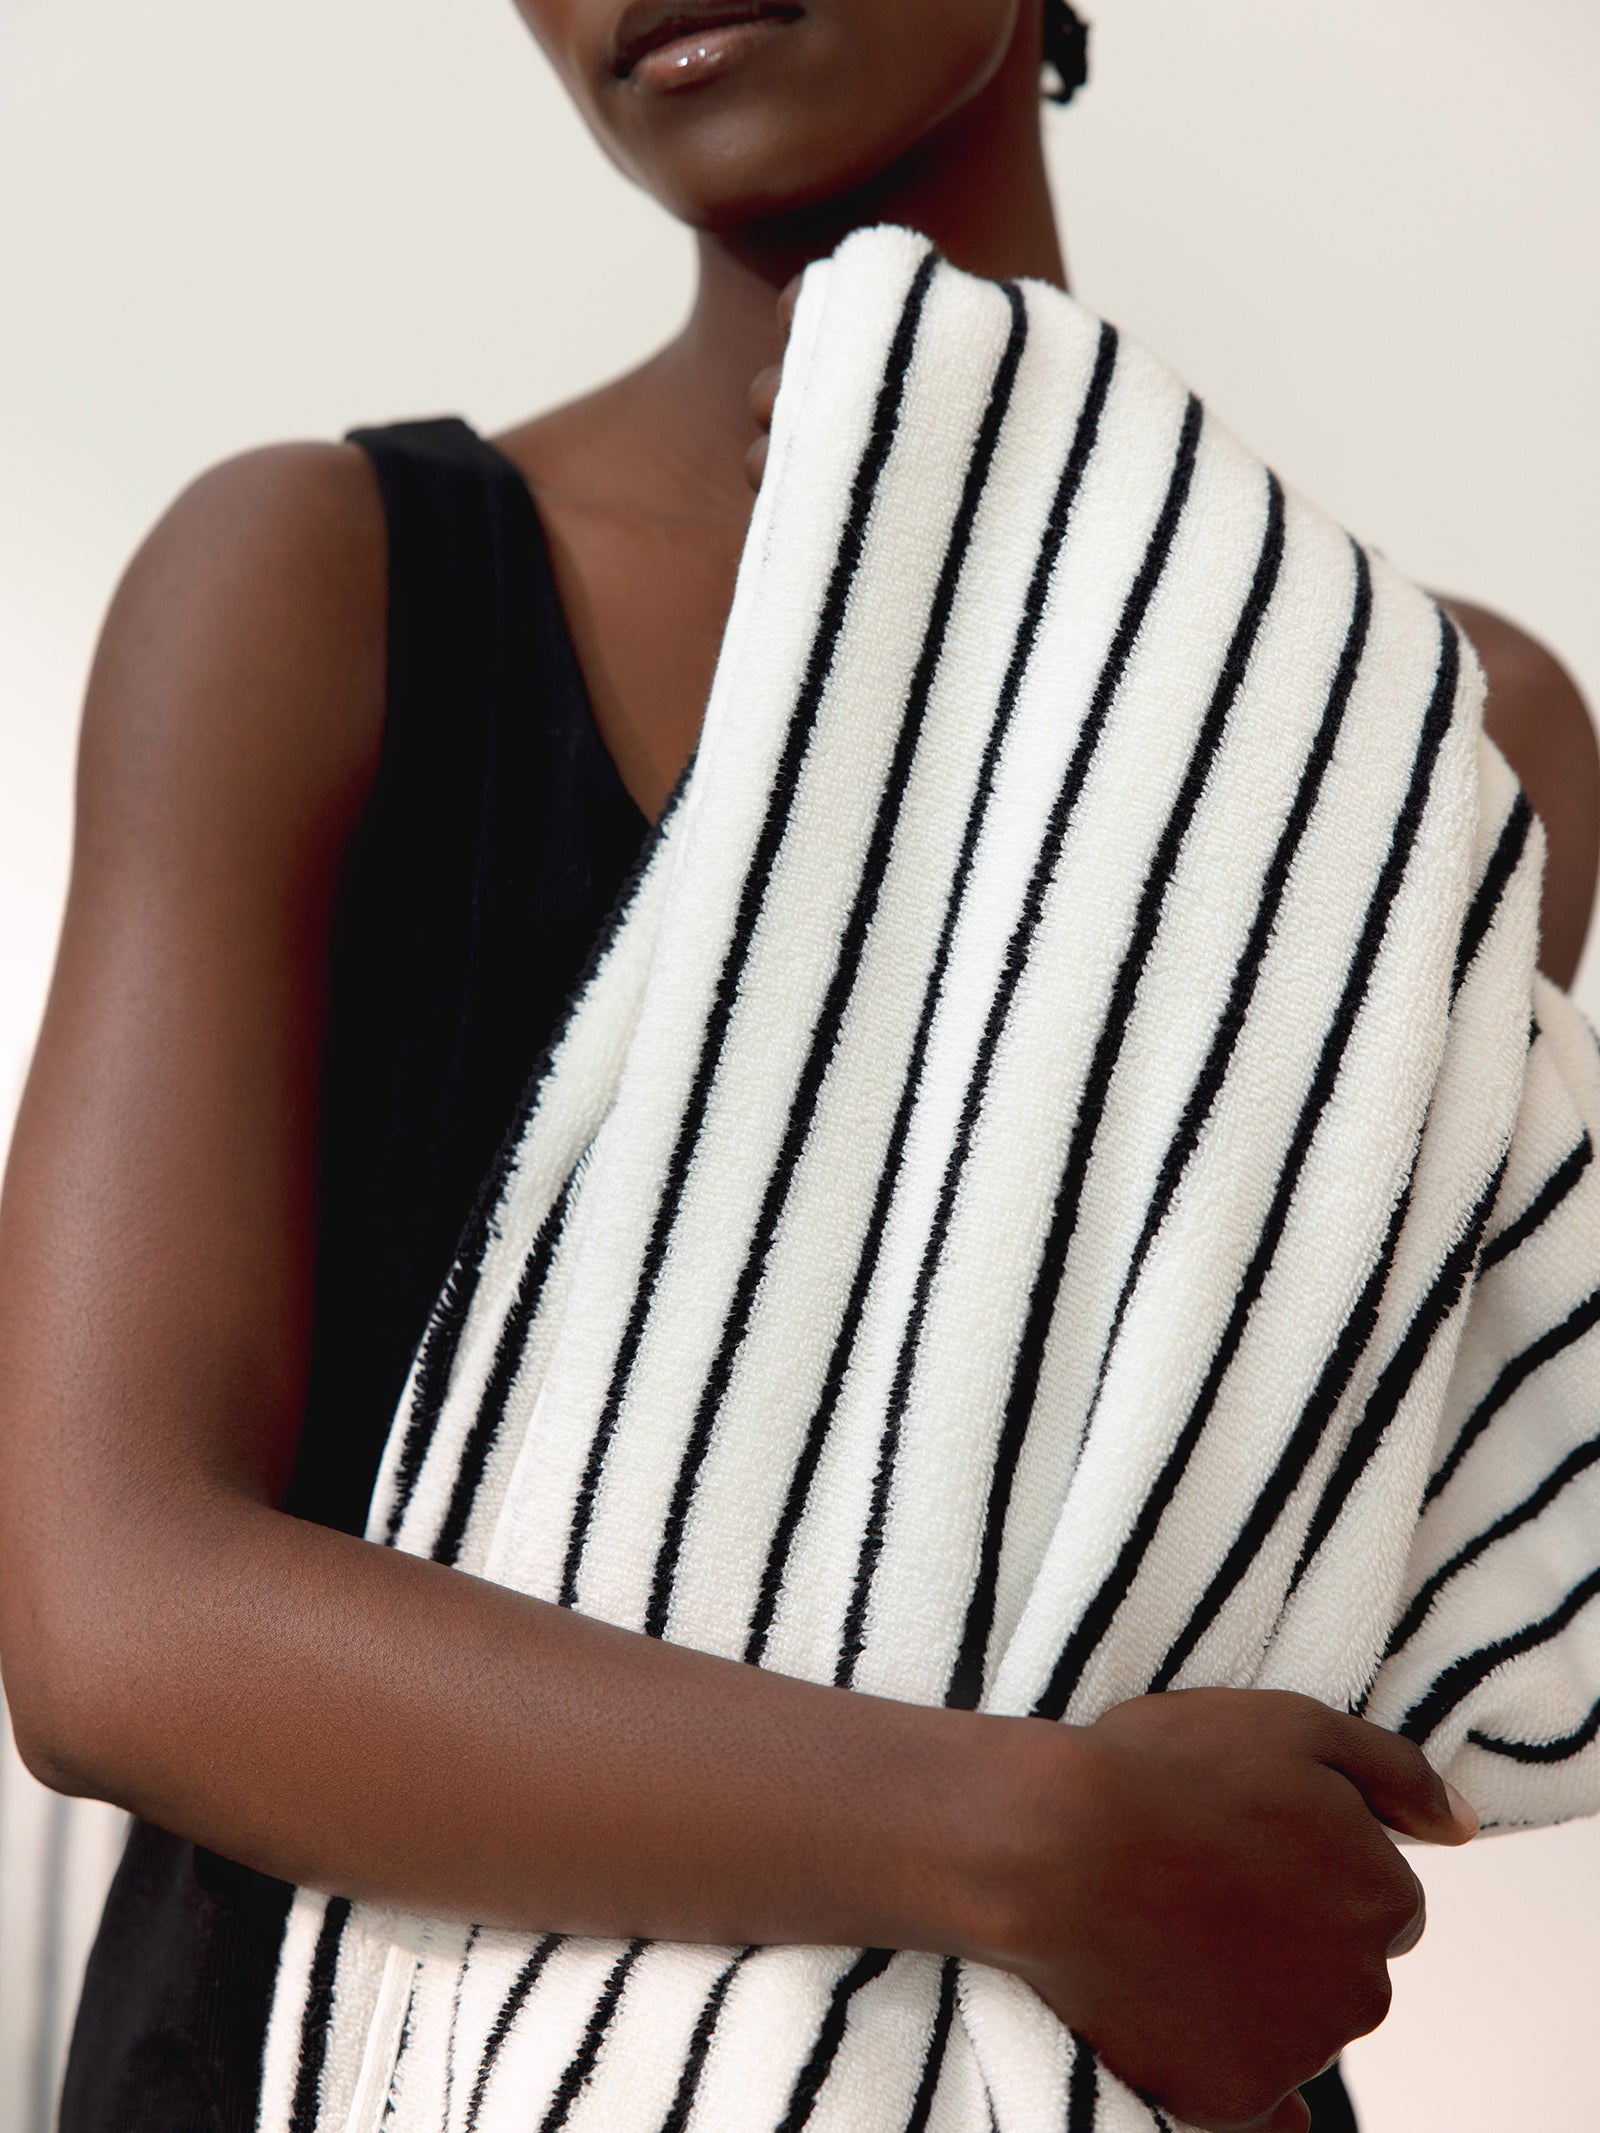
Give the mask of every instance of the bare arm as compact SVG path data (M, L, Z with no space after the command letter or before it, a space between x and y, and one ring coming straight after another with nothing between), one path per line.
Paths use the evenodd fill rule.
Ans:
M1289 2088L1383 2012L1386 1952L1413 1930L1418 1893L1365 1804L1424 1837L1467 1834L1415 1750L1299 1698L1212 1692L1149 1699L1088 1730L926 1709L807 1684L667 1646L287 1516L280 1506L300 1426L310 1336L318 1098L331 922L340 862L372 777L382 716L385 574L382 518L366 460L341 446L256 454L198 483L136 558L108 620L85 711L73 880L57 970L0 1207L0 1647L20 1745L47 1783L105 1797L249 1864L341 1893L525 1928L704 1940L894 1945L979 1955L1020 1971L1134 2077L1198 2123L1303 2125ZM1265 1814L1282 1840L1264 1851L1253 1828Z

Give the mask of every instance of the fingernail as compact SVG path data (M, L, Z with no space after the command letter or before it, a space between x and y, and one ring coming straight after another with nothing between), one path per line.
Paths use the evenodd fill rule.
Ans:
M1467 1828L1475 1835L1481 1826L1480 1818L1476 1811L1464 1797L1449 1781L1444 1781L1444 1787L1453 1816L1458 1823Z

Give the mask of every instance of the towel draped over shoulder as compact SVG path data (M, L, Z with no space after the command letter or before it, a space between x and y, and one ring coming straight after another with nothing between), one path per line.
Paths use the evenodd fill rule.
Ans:
M1600 1806L1600 1055L1577 1010L1534 973L1543 833L1481 726L1482 675L1439 606L1278 481L1160 364L1055 289L966 277L906 230L862 231L807 273L702 739L507 1134L411 1372L374 1500L369 1536L634 1630L847 1689L1081 1723L1147 1690L1202 1684L1293 1688L1407 1734L1498 1826L1555 1821ZM264 2072L262 2133L1092 2133L1164 2125L1015 1977L912 1951L620 1943L471 1929L299 1893L285 1940Z

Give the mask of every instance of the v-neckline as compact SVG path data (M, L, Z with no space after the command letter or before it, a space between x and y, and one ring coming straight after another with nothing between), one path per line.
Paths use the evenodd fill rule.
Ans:
M562 598L551 551L549 534L532 485L523 469L508 453L463 418L457 418L481 446L500 464L529 515L552 607L559 629L559 654L568 666L570 682L581 705L586 736L600 756L624 805L637 819L644 834L654 830L657 818L652 818L631 791L598 723L591 693Z

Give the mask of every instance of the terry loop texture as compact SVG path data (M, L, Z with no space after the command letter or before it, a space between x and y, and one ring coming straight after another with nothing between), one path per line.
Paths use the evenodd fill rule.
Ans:
M1582 1018L1534 973L1541 834L1505 765L1481 736L1482 677L1437 605L1281 485L1158 364L1055 290L966 278L906 231L862 232L808 273L703 737L487 1184L410 1379L374 1501L370 1535L628 1627L817 1680L908 1699L1085 1721L1140 1691L1201 1683L1293 1687L1409 1734L1497 1825L1551 1821L1600 1804L1600 1182L1600 1060ZM267 2133L980 2133L1118 2133L1162 2123L1010 1975L917 1952L537 1940L380 1913L302 1892L287 1932L264 2074Z

